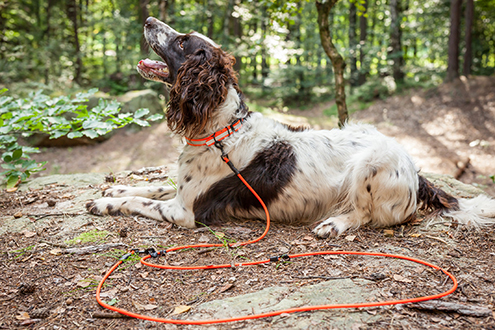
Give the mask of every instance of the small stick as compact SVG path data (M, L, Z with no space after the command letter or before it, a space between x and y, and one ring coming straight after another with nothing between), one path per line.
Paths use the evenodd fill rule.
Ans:
M440 238L432 236L427 235L423 235L426 237L432 239L437 240L447 245L451 245L451 244L444 240Z
M96 312L92 314L92 318L129 318L129 316L118 313L110 313L100 312Z

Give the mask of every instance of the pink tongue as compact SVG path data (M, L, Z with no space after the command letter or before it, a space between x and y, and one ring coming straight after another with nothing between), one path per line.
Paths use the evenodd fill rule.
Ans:
M156 69L160 69L168 67L162 62L148 59L144 59L139 62L139 64L143 65L149 68Z

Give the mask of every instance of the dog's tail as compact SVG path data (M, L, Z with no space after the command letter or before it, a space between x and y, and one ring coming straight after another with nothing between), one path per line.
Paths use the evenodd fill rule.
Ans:
M439 188L436 188L432 183L422 176L419 176L419 188L417 196L418 202L418 210L431 212L430 216L441 216L448 217L459 223L475 227L495 223L495 200L485 195L480 195L471 199L461 198L455 198Z

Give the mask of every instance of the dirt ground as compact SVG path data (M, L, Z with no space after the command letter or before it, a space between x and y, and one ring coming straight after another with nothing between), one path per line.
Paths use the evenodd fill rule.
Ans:
M81 214L46 213L47 205L73 200L81 191L60 183L55 182L40 189L11 193L2 192L0 203L2 215L12 217L28 214L31 222L48 221L42 229L0 235L0 283L1 329L23 328L46 329L142 329L147 328L184 329L184 326L162 325L130 319L99 317L99 313L106 313L94 300L95 287L102 276L130 247L145 248L152 246L158 249L194 243L238 242L256 238L264 229L263 222L233 222L217 227L188 230L138 217L102 217L88 216L87 222L69 234L61 234L61 223ZM136 258L130 258L109 280L102 298L108 302L118 296L118 307L162 317L182 317L173 314L177 306L195 307L204 302L257 291L270 286L306 286L337 278L370 279L377 296L366 297L367 301L379 301L434 294L447 290L451 285L450 280L438 272L416 264L377 258L350 256L321 256L304 258L285 263L272 263L262 266L210 271L163 271L142 266ZM468 230L440 220L428 225L421 221L387 229L360 228L340 237L326 240L315 238L307 227L290 227L273 224L267 236L257 244L231 249L221 248L170 253L155 262L173 265L203 265L265 259L276 255L328 250L371 251L407 255L427 260L455 274L459 281L459 289L442 300L493 311L495 292L495 228L489 227L480 231ZM352 115L355 119L374 123L386 134L397 138L416 158L425 171L460 175L460 181L474 183L494 195L495 187L489 176L495 174L495 78L479 78L473 81L446 86L427 92L419 91L377 102L368 109ZM118 131L110 140L98 145L44 151L37 159L51 161L47 173L112 172L173 163L181 144L172 138L163 123L145 132ZM358 329L495 329L494 314L477 317L458 310L448 312L419 310L410 306L370 308L367 313L378 316L375 322L353 326ZM116 248L91 254L64 254L64 249L103 244L121 244ZM245 321L212 327L218 329L272 327L273 318L265 320ZM309 123L314 123L321 109L306 113ZM314 329L334 329L330 318L326 324L314 324ZM83 188L98 193L109 182ZM117 182L130 183L129 176L117 177ZM325 127L321 120L317 120L319 127ZM300 317L310 317L310 313L303 313ZM169 173L159 170L158 176Z

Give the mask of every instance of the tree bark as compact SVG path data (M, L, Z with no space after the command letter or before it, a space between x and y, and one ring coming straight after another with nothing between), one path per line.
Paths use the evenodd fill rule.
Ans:
M149 0L139 0L139 14L141 26L144 26L146 20L149 16L149 9L148 11ZM148 44L145 39L144 34L141 36L140 47L140 51L144 56L148 54L149 50L149 48Z
M335 98L338 111L339 123L339 127L343 127L348 119L348 112L346 102L344 72L346 64L333 43L332 38L330 33L329 16L331 10L338 1L339 0L316 0L315 2L318 13L318 20L319 32L322 46L332 63L335 79Z
M73 28L74 36L73 34L73 39L75 54L74 76L73 80L80 85L81 83L82 61L80 50L79 36L78 15L77 8L78 10L77 0L70 0L67 4L67 15L72 24Z
M459 77L459 52L460 30L460 19L462 0L451 0L450 17L450 32L448 48L448 62L447 75L445 81L449 82Z
M357 74L358 76L357 67L357 45L356 38L357 32L356 34L357 24L357 9L355 3L351 2L349 10L349 33L348 38L349 36L350 64L350 86L357 86Z
M465 48L463 68L463 75L467 77L471 74L472 56L472 27L474 16L474 0L467 0L466 4L465 15Z
M402 71L404 61L401 40L402 31L401 26L401 9L400 0L390 0L391 29L390 36L390 45L391 49L389 55L393 62L393 76L396 83L401 83L404 79L404 74Z
M360 86L366 82L366 78L368 73L367 69L364 64L365 53L365 49L367 36L367 19L365 15L367 12L367 0L365 0L363 4L365 10L362 14L359 19L360 27L360 41L359 54L360 68L357 81L357 85Z

